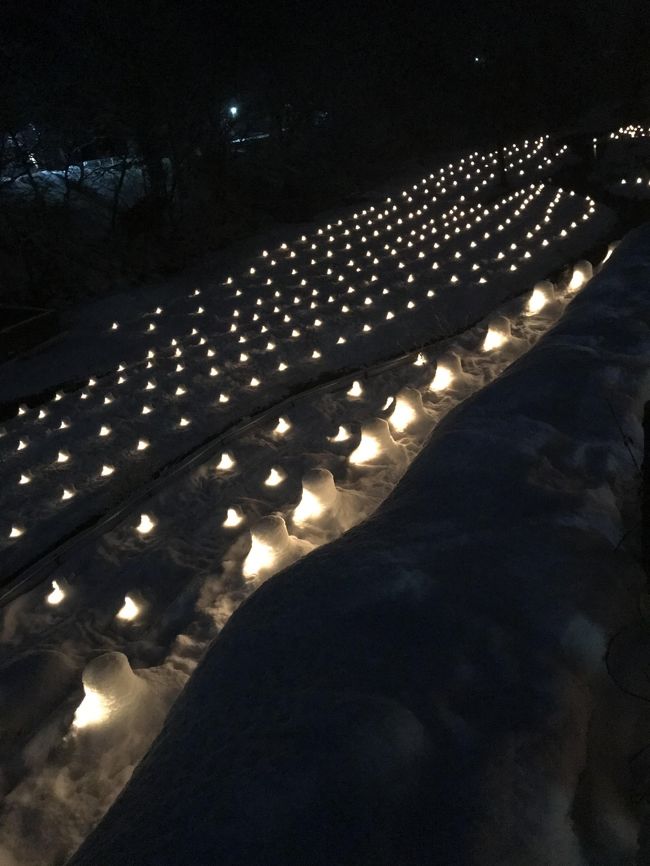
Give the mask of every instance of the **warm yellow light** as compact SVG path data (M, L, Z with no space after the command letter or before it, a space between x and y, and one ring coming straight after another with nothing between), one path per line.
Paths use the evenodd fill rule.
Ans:
M221 471L227 471L235 467L235 460L230 452L223 452L219 462L215 468Z
M149 447L149 443L148 441L144 439L139 439L137 445L136 450L141 451L145 450Z
M452 382L454 378L452 371L444 365L438 364L434 377L429 386L430 391L439 392L446 389Z
M541 311L546 305L548 300L543 290L539 288L535 288L532 293L527 302L526 311L528 315L533 315Z
M327 509L331 507L336 499L337 493L332 474L328 470L320 469L314 469L307 473L303 479L301 500L294 510L293 515L294 522L299 525L319 518Z
M380 444L376 437L367 432L363 432L361 438L360 442L356 449L350 455L349 460L352 465L361 465L369 462L376 458L381 452Z
M284 417L280 417L274 430L274 434L279 435L284 435L292 426Z
M116 615L120 619L126 621L131 621L136 618L140 611L139 607L129 595L126 594L123 605Z
M73 727L78 729L98 724L108 718L109 712L104 700L99 693L87 687L84 687L85 694L84 698L75 713L73 720Z
M11 528L9 535L9 538L15 538L19 537L24 534L24 529L23 529L14 525Z
M349 390L346 392L348 397L356 398L360 397L363 393L363 389L359 381L355 380Z
M222 524L223 527L231 528L235 527L239 525L243 522L243 516L235 508L231 507L227 509L227 515L225 519Z
M266 486L276 486L283 482L286 476L282 471L275 468L272 468L268 476L264 482Z
M61 588L56 580L52 580L52 589L50 593L46 596L46 600L48 604L53 605L57 605L61 603L65 597L65 594Z
M398 395L394 409L390 416L389 421L394 430L401 432L405 431L417 418L417 414L411 403L403 397Z
M147 534L155 527L155 523L147 513L142 513L140 518L140 522L136 529L137 532L142 535Z
M483 351L491 351L500 347L506 342L506 336L500 331L491 327L489 327L482 346Z
M334 437L329 437L329 441L334 442L340 442L345 441L349 439L350 435L349 431L343 426L339 426L337 433Z
M75 494L74 491L67 488L64 488L62 492L61 499L61 501L66 501L74 497Z
M102 467L100 474L101 477L106 477L112 475L115 471L113 466L108 465L104 464Z

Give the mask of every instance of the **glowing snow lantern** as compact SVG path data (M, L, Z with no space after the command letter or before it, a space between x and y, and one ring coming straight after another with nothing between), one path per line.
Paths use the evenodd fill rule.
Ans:
M74 490L71 490L67 488L64 488L62 492L61 499L61 501L66 501L74 497L75 493Z
M233 469L236 464L236 462L231 452L224 451L222 454L219 462L215 468L220 471L227 471Z
M339 426L338 430L335 436L329 438L329 442L341 442L345 441L349 439L350 435L349 431L343 426Z
M18 451L23 450L27 447L27 443L24 439L20 439L16 449Z
M140 611L140 608L130 595L126 594L123 605L116 615L117 618L126 621L131 621L137 617Z
M63 601L65 597L65 593L60 587L57 581L53 579L52 584L52 589L50 593L46 596L46 600L48 604L55 606L59 604Z
M227 508L227 515L222 524L223 527L232 528L239 526L243 522L244 518L239 508L233 507Z
M100 477L106 477L112 475L115 471L113 466L105 464L102 467L100 474Z
M420 392L412 388L406 387L401 390L397 396L395 403L395 407L389 419L390 425L395 431L399 433L403 432L413 425L425 415Z
M427 362L426 356L422 353L418 353L416 360L414 361L414 365L417 366L422 366L426 364Z
M534 315L538 313L546 306L548 299L543 289L535 287L528 300L526 306L526 315Z
M32 479L31 478L28 474L22 473L19 480L19 485L22 485L30 483Z
M156 523L152 520L148 514L144 513L140 516L140 521L136 529L139 534L143 535L147 534L155 527Z
M70 457L70 453L61 449L58 453L56 463L64 463L69 461Z
M185 417L181 417L179 421L179 427L184 427L189 426L191 422L190 421L189 419Z
M142 407L141 412L142 415L146 415L152 412L152 407L146 404L145 403Z
M581 288L584 284L590 280L593 274L593 268L590 262L583 260L576 263L568 288L571 291L575 291Z
M509 335L509 326L507 330L502 326L490 325L482 345L482 350L486 352L495 350L503 346L507 340Z
M284 435L290 428L291 430L291 425L284 417L280 417L275 428L274 427L273 433L280 436Z
M349 460L352 465L363 465L374 461L385 453L394 450L395 444L386 421L378 418L366 423L362 427L360 443L350 455Z
M9 533L9 538L15 538L19 537L23 535L25 530L22 528L15 525L12 525L11 529Z
M312 545L288 535L284 519L279 514L272 514L260 520L251 531L251 548L243 563L242 571L245 578L262 578L268 576L280 568L289 564L311 549Z
M111 428L110 427L106 425L102 425L98 434L99 437L104 437L109 436L111 432Z
M136 448L137 451L141 451L146 450L149 446L150 443L147 440L143 439L139 439Z
M272 468L264 483L267 487L268 486L272 487L277 486L283 482L286 478L286 474L280 469Z
M363 394L363 389L359 381L356 379L346 393L348 397L353 398L360 398Z
M337 492L332 473L325 469L312 469L303 476L301 500L293 512L293 519L295 523L300 525L318 519L328 509L332 507L336 500Z

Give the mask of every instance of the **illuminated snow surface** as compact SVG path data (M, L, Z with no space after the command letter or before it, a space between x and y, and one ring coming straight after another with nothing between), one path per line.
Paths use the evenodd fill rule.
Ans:
M20 410L0 439L4 507L0 519L0 563L8 574L93 513L122 502L145 485L157 468L212 435L324 374L346 367L358 371L332 388L294 399L170 479L127 512L113 528L99 532L52 563L38 585L0 609L0 797L0 863L4 866L49 866L63 862L102 816L155 736L175 695L234 610L272 574L365 520L390 493L439 421L453 408L492 381L554 324L578 289L570 289L576 256L607 230L612 215L578 195L533 183L534 171L487 216L472 198L474 184L490 191L489 165L480 177L464 181L466 167L453 170L458 187L423 178L413 190L390 192L363 218L350 212L298 232L292 243L269 238L242 264L219 270L221 277L183 279L132 298L111 298L76 313L68 333L32 358L2 365L0 396L7 398L79 377L84 385L69 391L59 387L43 406ZM90 664L104 653L122 653L128 664L111 661L124 675L108 697L93 686ZM409 357L389 369L374 370L375 361L455 331L460 335ZM537 281L554 266L570 267L555 284ZM390 243L370 235L391 218ZM431 493L440 508L454 493L444 486ZM411 521L416 527L429 518L428 507L417 507ZM323 246L312 267L312 242ZM324 550L308 556L306 562L319 562Z
M645 579L636 559L619 544L627 529L621 513L636 501L643 438L640 417L650 393L650 227L628 236L599 276L577 295L560 322L502 376L446 416L396 488L369 521L276 576L238 610L208 652L165 723L164 730L109 813L71 861L71 866L207 863L249 864L467 864L473 866L576 866L635 862L637 827L624 783L630 755L647 745L648 719L633 733L638 703L619 692L605 675L603 657L608 638L634 612L636 592ZM472 359L452 368L455 373L486 362L481 340L475 338ZM520 323L529 320L523 303L520 322L510 316L512 340L525 340ZM431 370L421 379L426 409L436 417L441 403L427 403ZM385 390L374 384L372 404L384 405Z

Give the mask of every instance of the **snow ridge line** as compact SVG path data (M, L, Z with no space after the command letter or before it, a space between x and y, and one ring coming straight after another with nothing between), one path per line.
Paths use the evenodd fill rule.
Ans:
M285 398L259 411L254 417L250 416L211 436L185 453L173 458L155 470L149 482L120 505L106 512L92 515L30 563L0 580L0 608L36 586L46 577L41 573L51 565L61 565L58 559L99 534L114 527L124 517L165 484L198 462L202 462L223 446L240 435L254 429L298 400L332 389L336 390L358 377L367 379L407 363L421 351L433 348L444 348L445 344L466 333L498 313L499 309L526 295L532 289L528 287L504 301L493 310L450 334L419 345L367 367L336 371L334 375L314 384L309 383L293 391ZM559 275L566 271L568 264L540 279L552 279L555 283ZM583 257L592 258L594 246ZM142 362L136 362L129 367L137 366ZM599 242L598 247L602 247L605 242Z

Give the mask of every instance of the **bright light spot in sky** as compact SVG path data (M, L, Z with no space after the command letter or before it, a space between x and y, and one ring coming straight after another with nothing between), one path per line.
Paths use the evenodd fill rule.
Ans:
M140 534L146 534L150 532L156 525L154 521L153 522L147 513L141 514L140 522L136 529Z
M140 610L138 606L130 596L126 594L123 605L116 615L120 620L130 621L137 617Z
M53 605L58 605L65 598L65 594L61 588L56 580L52 580L52 591L46 596L46 600L48 604Z

